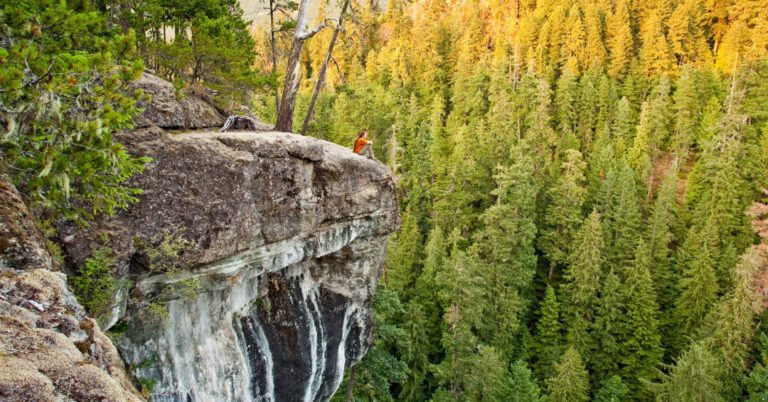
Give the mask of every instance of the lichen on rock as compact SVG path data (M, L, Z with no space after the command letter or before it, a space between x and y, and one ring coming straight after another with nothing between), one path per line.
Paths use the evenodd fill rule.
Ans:
M95 322L87 317L84 310L67 287L66 276L60 272L54 272L52 258L46 251L44 240L36 226L34 218L15 189L6 178L0 177L0 235L7 246L0 249L0 399L6 401L137 401L142 399L130 381L119 355L109 339L105 337Z

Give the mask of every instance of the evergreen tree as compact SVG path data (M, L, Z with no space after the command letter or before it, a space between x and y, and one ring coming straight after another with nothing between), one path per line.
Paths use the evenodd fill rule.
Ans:
M606 65L608 54L604 41L604 29L600 11L597 6L587 2L584 9L586 32L586 43L585 55L586 59L583 67L588 70L593 71L602 71Z
M408 376L409 370L405 362L401 360L402 352L409 348L408 335L399 324L404 311L396 293L383 287L377 291L374 303L374 322L379 334L365 356L355 367L355 380L352 385L354 394L364 397L370 400L392 400L388 390L395 384L403 384ZM349 376L339 389L337 395L344 395L349 384Z
M495 177L497 188L493 193L496 197L496 203L485 211L481 217L486 227L480 232L479 241L481 254L486 263L482 278L487 299L486 303L490 309L484 316L485 323L480 329L484 339L490 342L505 357L509 357L516 333L521 328L518 316L522 307L519 293L526 290L535 272L536 258L533 242L537 233L534 221L536 188L533 178L533 163L523 147L516 146L511 149L512 166L500 166Z
M561 133L565 134L570 133L575 133L578 116L576 111L578 92L578 83L576 73L566 68L558 81L555 96L555 104L557 111L557 115L558 127Z
M604 259L603 255L604 249L603 234L599 213L593 212L585 221L575 239L574 246L569 258L570 264L564 275L565 283L562 287L566 302L564 310L564 322L566 323L568 343L576 346L577 350L586 351L589 340L587 332L593 317L593 309L598 296L601 282Z
M142 64L136 57L136 39L131 32L120 32L87 2L78 4L49 0L27 2L5 3L0 10L0 132L0 171L10 176L14 184L38 213L81 223L103 213L112 214L138 200L139 190L128 186L125 180L142 171L147 159L132 157L114 138L114 134L133 127L132 119L139 113L134 96L127 88L127 84L141 74Z
M611 133L616 143L619 150L623 151L631 144L634 137L634 118L630 102L628 98L625 96L620 99L615 112L611 129Z
M564 349L562 341L562 330L559 318L559 306L554 289L548 285L539 311L540 316L535 329L532 348L532 352L536 359L533 365L534 371L537 377L541 379L549 378L554 375L553 368L554 364L558 361Z
M637 133L629 150L627 156L628 163L632 168L638 180L639 194L643 199L650 197L650 188L652 169L652 152L649 134L651 129L649 120L650 120L649 114L650 112L648 102L642 104L639 124L637 127Z
M607 26L606 31L609 35L608 42L608 47L610 54L610 61L608 69L609 74L613 77L622 77L629 67L634 54L634 38L632 32L632 25L630 21L630 13L627 0L617 0L614 13L607 19Z
M659 79L658 83L652 91L649 109L650 114L648 118L649 136L652 150L659 149L668 149L667 145L669 141L670 133L672 125L672 117L671 113L672 107L670 97L670 81L667 75L662 75Z
M674 161L662 182L651 209L651 214L648 220L647 229L648 244L650 249L652 262L650 267L659 306L665 311L674 304L675 293L675 274L671 256L671 246L676 238L675 234L679 218L679 209L676 201L677 195L678 173L677 161Z
M642 64L642 72L648 76L660 75L672 70L674 63L666 36L664 30L663 17L659 12L654 10L648 18L644 22L641 33L641 40L642 44L639 54L639 59Z
M750 344L744 340L753 339L756 334L756 312L754 308L754 282L755 274L764 266L768 258L758 247L751 247L742 257L732 273L733 289L720 300L709 315L702 331L702 346L711 352L717 360L720 374L719 378L723 388L721 394L728 400L741 398L742 392L740 381L747 372L750 364Z
M386 283L389 288L403 296L409 298L417 277L419 273L422 259L423 261L421 235L416 218L410 209L403 214L403 224L399 232L389 241L388 246L387 271L385 278Z
M625 296L622 292L620 278L611 270L605 277L595 308L595 317L590 333L590 351L588 355L588 364L594 374L594 383L599 383L619 373L619 364L621 359L616 359L620 354L624 332Z
M596 78L591 74L584 74L579 81L579 94L577 106L577 120L576 134L584 150L593 140L598 118L599 108L601 107L600 103L595 100L599 98L598 90L596 86Z
M530 370L523 361L518 361L510 366L509 381L509 389L506 400L524 402L537 402L542 401L541 392L539 387L535 380L532 378Z
M675 114L675 123L672 149L684 156L693 144L695 139L700 138L699 129L699 123L701 119L703 105L700 100L694 70L689 67L682 67L681 73L676 83L676 90L673 97Z
M605 381L593 400L595 402L621 402L627 399L627 395L629 394L629 389L623 382L620 376L612 376L606 381Z
M637 196L638 192L633 171L625 161L608 172L597 196L597 208L604 218L603 223L606 245L606 260L609 266L619 269L628 264L632 259L632 254L641 236L640 230L642 222L642 218Z
M555 183L548 192L546 209L543 219L543 226L539 240L539 247L543 252L550 264L549 279L553 277L555 266L563 266L567 261L571 246L579 226L583 220L582 211L587 196L584 180L585 164L579 151L575 150L567 150L561 167L561 171Z
M678 336L678 346L685 343L684 338L696 333L717 297L718 291L718 284L715 272L716 252L716 233L713 227L709 226L701 230L692 230L688 235L680 252L680 260L686 262L682 270L678 288L680 295L675 304L675 312Z
M498 352L492 347L484 345L480 345L477 352L474 356L470 363L471 365L470 373L465 383L464 389L461 396L462 400L481 401L492 402L490 401L510 400L512 392L510 380L504 360Z
M589 400L589 389L588 374L581 357L578 351L574 347L570 347L563 355L561 359L555 366L555 375L546 381L549 400L553 401L568 402L585 402Z
M664 377L662 384L655 384L653 390L656 395L657 400L665 402L684 401L719 402L724 400L720 397L721 385L717 377L717 361L709 352L698 344L694 344L677 362L671 369L669 375Z
M480 374L473 372L474 362L479 342L473 333L473 329L482 317L485 307L481 301L476 276L478 269L478 264L475 257L459 250L454 242L447 271L440 276L438 282L441 289L440 298L446 306L444 317L445 330L442 334L441 345L446 356L435 369L435 374L443 390L443 394L452 396L456 400L460 400L467 384Z
M623 377L628 379L628 384L635 395L639 395L643 385L637 380L641 379L650 380L654 378L663 356L658 318L659 312L650 272L651 258L650 250L642 240L637 247L633 263L626 269L626 278L623 290L626 309L625 324L626 332L620 349Z

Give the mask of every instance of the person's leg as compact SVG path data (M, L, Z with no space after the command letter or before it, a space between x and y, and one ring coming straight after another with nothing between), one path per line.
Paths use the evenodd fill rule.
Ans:
M371 159L376 159L373 153L373 152L371 144L365 144L361 150L360 154L367 157Z

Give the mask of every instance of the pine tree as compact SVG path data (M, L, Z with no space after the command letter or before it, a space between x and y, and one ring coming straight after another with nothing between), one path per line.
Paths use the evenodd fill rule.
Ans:
M480 345L477 352L473 357L470 363L471 369L468 376L465 381L464 388L461 396L463 400L490 402L504 400L511 400L511 389L505 361L499 353L492 347L484 345Z
M588 401L589 385L587 372L582 359L576 348L570 347L565 353L555 367L555 375L545 381L549 400L563 402L584 402Z
M644 199L650 198L650 186L652 170L652 150L649 136L651 128L650 125L649 106L646 101L642 106L640 117L640 121L637 127L637 131L632 144L628 151L627 160L634 172L637 179L638 189L638 195Z
M589 342L590 349L587 360L590 368L594 375L595 382L599 383L612 376L619 374L619 359L622 343L622 336L624 332L625 298L619 277L611 270L605 277L595 308L595 318L590 331Z
M574 133L576 127L578 116L576 112L578 88L576 73L566 68L557 83L557 88L555 94L555 104L557 111L558 128L563 134L568 133Z
M467 383L475 374L472 369L479 342L473 332L473 328L482 317L485 308L480 297L480 288L477 282L478 262L475 256L470 255L460 250L454 243L447 269L438 279L438 285L441 290L439 296L445 306L444 322L445 328L442 334L441 345L446 356L435 369L435 374L441 385L456 400L460 400L461 395ZM458 237L458 233L453 233L452 238Z
M536 325L533 341L532 352L536 359L533 365L534 371L537 377L542 379L550 378L554 373L553 365L557 362L564 349L562 341L562 331L559 319L559 306L554 289L548 285L539 311L540 317Z
M668 27L668 35L671 51L678 64L684 65L698 63L707 64L711 56L702 27L704 26L704 6L702 0L687 0L679 3L667 22Z
M597 208L604 218L603 223L606 246L606 260L609 266L619 269L625 266L632 260L633 252L641 235L640 231L642 222L642 218L637 196L638 192L633 171L625 161L608 172L597 197Z
M586 351L589 340L587 332L593 317L593 309L598 296L601 282L604 259L603 254L604 250L603 233L599 213L593 212L585 221L575 239L573 248L569 258L570 264L564 275L565 282L562 293L565 297L564 320L568 331L567 338L569 344L576 346L578 350Z
M667 75L662 75L659 79L658 83L654 88L652 92L649 108L650 115L648 119L651 149L668 149L667 145L669 141L670 133L672 125L672 117L671 113L672 107L670 97L670 81Z
M427 376L430 369L430 358L435 352L435 348L433 344L430 340L430 324L423 308L421 304L413 301L406 305L405 310L405 322L402 327L408 335L409 341L409 346L405 351L403 359L407 365L409 370L409 374L407 379L402 385L399 397L405 400L424 400L426 396L425 392Z
M617 0L614 13L607 18L607 26L606 31L609 35L608 40L608 47L610 55L610 62L608 68L609 74L613 77L622 77L628 70L630 62L634 55L634 43L632 31L632 25L630 21L630 13L627 0Z
M627 395L629 394L629 388L627 387L619 376L613 376L604 382L600 390L595 395L594 402L621 402L627 399Z
M644 22L641 33L641 38L642 44L639 54L639 59L642 64L642 70L645 75L650 76L654 76L661 75L672 70L674 63L664 30L663 19L659 12L654 10Z
M481 332L485 334L485 338L505 357L509 357L509 347L514 344L514 336L521 329L518 315L521 310L519 293L526 290L535 272L536 258L533 242L536 234L534 219L537 192L533 177L533 165L530 157L521 146L514 146L511 151L512 166L499 166L495 179L498 186L493 193L496 197L496 203L485 211L481 218L486 225L479 235L480 250L486 264L483 277L485 291L488 298L487 303L491 309L484 318L488 320Z
M611 133L617 144L618 150L623 151L631 144L634 137L634 118L632 108L629 99L625 96L620 99L616 109L611 128Z
M420 270L420 262L424 259L421 252L423 248L421 235L416 218L409 208L403 215L403 224L400 230L390 241L388 245L387 271L385 281L388 287L408 299L412 290Z
M597 6L587 2L585 5L586 42L587 40L585 55L586 59L583 67L588 70L592 71L601 72L605 67L608 56L604 41L604 29L600 11Z
M557 144L557 136L551 126L551 102L552 92L548 82L544 79L535 81L535 95L533 99L535 103L534 109L528 112L525 116L525 125L527 129L525 133L525 138L526 142L532 149L534 156L534 165L545 171L551 165L553 150ZM537 177L540 182L540 178L541 173L537 173Z
M720 381L723 386L722 396L729 400L739 399L742 394L741 385L739 381L747 372L751 362L750 345L743 340L753 339L756 334L756 312L754 306L754 282L755 274L765 267L768 257L758 246L753 246L745 252L738 264L732 272L733 289L717 303L708 317L702 332L702 346L712 353L719 363Z
M684 338L696 333L717 297L718 291L718 284L715 272L717 234L713 226L709 226L701 230L692 229L685 241L680 252L679 260L684 262L678 287L680 295L676 302L675 309L678 337L678 345L685 344Z
M586 50L587 40L587 34L581 16L580 8L578 4L574 4L569 11L565 26L566 30L565 39L563 44L564 48L561 55L564 60L572 59L576 61L576 65L572 68L574 73L578 73L587 67L587 54Z
M681 73L676 83L676 90L673 96L674 103L675 119L674 136L672 140L672 149L682 156L685 156L695 140L700 137L699 130L699 125L702 115L702 110L703 105L699 97L696 77L693 69L686 66L681 69Z
M613 115L613 110L618 102L618 96L614 81L610 79L604 74L599 77L597 102L596 102L598 110L597 115L597 120L595 124L595 131L600 130L609 125ZM591 149L587 147L590 144L584 144L586 149ZM593 102L595 100L589 100Z
M79 6L59 1L42 1L5 3L0 11L0 88L0 129L3 140L0 146L0 171L8 174L31 207L39 216L50 215L51 219L71 220L81 224L103 213L112 214L136 201L140 190L128 186L125 180L142 171L147 159L131 156L114 138L115 133L132 128L134 118L139 113L134 96L128 92L128 84L141 74L142 65L136 54L136 37L126 29L123 34L88 2Z
M674 304L675 293L675 274L671 258L671 246L676 239L675 233L679 223L679 208L676 202L677 194L678 170L677 161L674 161L662 182L652 206L647 226L648 230L647 237L652 258L651 269L651 275L653 279L659 305L664 311Z
M657 372L657 368L661 362L663 354L658 318L659 312L650 272L651 258L650 250L642 240L637 247L634 260L626 270L626 278L623 290L626 308L625 325L626 332L620 349L623 377L628 379L628 385L637 396L642 390L642 385L637 379L652 380Z
M723 402L720 392L722 387L717 377L717 361L709 352L698 344L694 344L691 349L684 353L670 371L661 384L657 384L652 388L658 401L667 402L682 401Z
M535 380L532 378L530 370L523 361L518 361L510 366L509 381L509 391L506 400L524 402L538 402L542 401L541 392L539 387Z
M543 218L543 225L539 239L539 247L543 252L550 264L549 278L553 277L555 266L563 266L567 261L571 246L579 226L583 220L582 209L586 199L585 177L584 172L586 167L580 152L576 150L567 150L561 167L562 171L559 175L556 182L548 191L546 211Z

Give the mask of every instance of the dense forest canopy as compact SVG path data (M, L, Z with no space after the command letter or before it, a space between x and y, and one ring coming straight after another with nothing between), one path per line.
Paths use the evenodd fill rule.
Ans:
M719 0L581 1L432 0L391 2L384 8L373 2L354 2L308 133L349 146L359 128L367 128L373 135L377 155L396 171L404 226L390 242L387 264L376 304L378 332L374 347L350 374L336 398L343 400L579 401L670 400L762 400L768 396L763 308L755 305L753 275L761 263L752 246L759 242L745 213L768 183L768 12L764 2ZM332 34L328 29L311 40L301 62L305 78L294 123L298 126ZM275 116L269 93L258 95L256 109L266 120ZM268 54L268 35L256 32L257 46Z
M337 400L468 401L634 401L760 401L768 399L768 320L758 290L766 285L766 239L755 234L752 224L767 212L758 203L768 187L768 8L763 0L439 0L375 2L350 1L343 28L333 21L342 5L322 2L312 25L327 25L307 41L297 69L300 83L293 126L300 128L325 59L329 62L307 134L349 146L361 128L370 131L376 154L396 174L403 225L390 241L386 266L375 303L377 335L367 357L348 373ZM86 0L70 1L38 0L0 6L0 173L8 174L43 218L84 221L129 205L140 191L123 185L147 161L130 157L112 135L131 126L140 94L127 89L145 68L175 83L178 90L203 92L229 113L251 110L265 121L274 122L294 29L295 2L274 0L274 23L249 29L235 0ZM339 37L331 58L325 55L335 33Z

